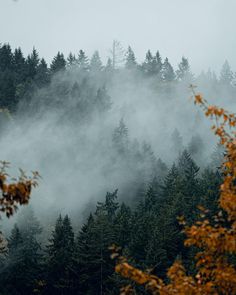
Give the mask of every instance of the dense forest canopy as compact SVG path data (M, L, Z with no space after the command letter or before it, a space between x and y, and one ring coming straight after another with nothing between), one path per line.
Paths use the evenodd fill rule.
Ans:
M25 294L119 294L119 289L127 281L114 273L114 262L110 258L109 246L114 243L121 246L124 253L136 267L144 268L166 280L166 271L178 257L193 273L192 262L196 250L183 247L184 235L176 217L183 215L189 224L193 224L199 217L198 204L208 208L211 216L217 212L219 191L223 176L220 168L225 150L212 136L203 117L188 100L190 84L196 84L201 91L214 102L233 109L232 105L236 93L235 74L226 60L219 75L209 70L197 76L192 72L188 59L182 56L177 69L173 68L168 58L163 58L158 50L154 53L148 50L142 63L138 63L131 47L124 53L119 42L115 41L107 64L103 64L97 51L89 58L83 50L66 57L59 51L48 65L35 49L26 57L20 48L12 49L9 44L1 44L0 49L0 90L1 122L0 139L2 150L1 157L24 169L38 169L43 177L30 205L23 209L9 222L3 221L3 230L8 240L7 255L1 255L0 295ZM144 294L144 289L137 287L137 294ZM235 257L230 258L235 264Z

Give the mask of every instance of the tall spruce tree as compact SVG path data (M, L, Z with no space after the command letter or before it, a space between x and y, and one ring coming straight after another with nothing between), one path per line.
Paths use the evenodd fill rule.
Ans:
M83 71L88 71L89 67L89 62L88 58L83 50L80 50L78 55L77 62L79 69Z
M64 57L63 53L58 52L56 56L54 57L50 66L50 70L52 74L59 73L57 72L61 71L65 70L66 66L66 61Z
M92 56L90 62L89 68L91 72L96 74L100 72L103 68L102 62L100 58L99 52L97 51L95 51Z
M176 72L176 76L179 81L187 80L189 82L192 80L193 76L190 70L190 66L187 58L183 57L182 58L182 59L178 66L178 70Z
M164 82L171 82L175 80L175 74L173 68L169 62L168 58L165 58L165 60L162 67L162 78Z
M126 69L127 69L131 70L136 68L137 67L137 63L136 60L135 55L131 47L129 46L127 51L126 54L126 60L125 65Z
M230 84L232 82L233 78L233 73L227 60L226 60L222 67L220 74L220 81L225 84Z
M74 251L75 247L74 240L74 234L69 217L66 215L63 219L60 214L56 222L55 228L50 239L50 243L47 247L47 255L46 274L46 292L50 292L50 294L58 294L59 291L61 295L62 294L74 294L74 287L73 278L75 273L74 268Z

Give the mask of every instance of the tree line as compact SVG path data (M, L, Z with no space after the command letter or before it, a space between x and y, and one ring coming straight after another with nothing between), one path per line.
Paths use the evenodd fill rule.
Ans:
M16 111L19 103L26 98L30 98L35 91L49 85L55 75L60 72L76 69L80 71L81 76L92 75L93 78L102 75L106 77L104 85L113 78L112 76L121 71L128 71L131 76L138 75L143 78L155 78L158 83L167 84L175 82L187 81L189 83L195 80L195 76L191 71L190 65L187 58L183 57L175 71L168 58L163 59L158 51L154 54L148 49L143 63L138 63L134 52L130 46L128 48L126 52L120 53L117 48L118 43L114 44L111 58L108 58L106 65L103 65L98 51L95 51L90 60L83 50L79 50L77 55L70 53L67 58L59 51L48 66L45 59L40 57L35 47L29 55L25 57L20 47L13 50L9 44L4 44L0 45L0 102L1 108L6 108L12 112ZM218 82L225 85L233 85L235 80L235 76L227 60L223 66L218 80L214 72L209 71L206 73L202 72L197 79L209 79L213 82Z

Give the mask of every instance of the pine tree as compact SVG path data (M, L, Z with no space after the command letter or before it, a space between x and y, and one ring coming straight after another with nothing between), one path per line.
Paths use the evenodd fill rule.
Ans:
M116 238L116 244L122 247L123 248L127 248L130 242L131 236L132 226L131 219L132 215L131 208L123 203L122 203L116 215L114 223L115 224Z
M13 67L15 75L15 84L24 83L26 76L26 61L23 55L21 48L16 48L13 55Z
M77 259L78 267L79 281L77 281L77 290L82 294L93 294L92 291L97 289L97 281L100 277L96 275L97 271L97 264L99 263L96 250L95 252L94 250L97 245L95 245L94 219L93 215L90 214L87 221L82 227L77 238L75 246Z
M105 294L105 288L109 288L110 282L109 278L112 274L114 265L110 258L110 254L108 247L115 242L115 236L114 225L115 215L117 208L117 203L115 202L117 191L113 193L107 193L105 203L101 202L98 202L95 215L90 215L88 221L82 228L79 234L76 245L78 261L78 267L80 280L79 285L79 290L84 294Z
M128 135L128 129L125 124L123 119L121 119L117 128L115 128L113 135L112 141L115 148L118 152L118 153L122 154L127 153L128 149L129 142Z
M111 98L108 94L105 86L102 86L104 87L98 89L95 99L95 107L99 112L103 112L109 110L111 107Z
M167 82L171 82L174 81L175 77L175 74L173 68L169 62L168 58L166 58L163 64L162 69L162 77L163 81Z
M233 78L233 72L232 72L229 64L227 60L226 60L222 67L220 74L220 80L222 83L229 84L232 82Z
M11 48L9 44L5 44L2 46L0 46L0 71L3 72L7 70L11 70L13 65L13 56Z
M38 87L42 87L47 85L49 83L50 79L49 70L46 61L43 59L41 59L38 66L36 75L35 76L35 83L36 83Z
M130 70L135 69L137 66L137 64L134 52L133 51L129 45L127 52L126 53L126 58L125 67Z
M4 284L8 293L11 294L25 294L29 295L33 293L33 291L36 286L36 281L41 278L42 271L41 266L42 257L40 249L40 245L37 239L37 235L41 233L41 229L37 220L34 215L32 208L26 208L28 209L23 211L19 219L18 225L15 225L11 233L9 240L9 251L8 262L5 269L4 274Z
M144 62L142 66L142 68L145 74L147 74L149 76L153 75L155 72L155 66L156 62L155 61L155 56L154 58L150 50L148 50L147 54L146 52L146 57Z
M158 50L156 53L155 60L156 58L155 73L156 74L159 80L161 80L162 66L162 59L160 54Z
M189 82L192 80L193 76L190 70L190 66L187 58L183 57L182 58L182 59L178 66L178 70L176 72L176 76L179 81L186 80Z
M111 58L108 58L107 63L105 67L105 72L107 73L109 73L113 72L113 67Z
M69 217L66 215L63 220L60 214L56 222L55 228L52 234L52 238L50 239L50 243L47 247L47 251L48 255L46 269L47 269L46 282L46 286L47 292L50 292L50 294L58 294L59 291L62 294L74 294L74 284L72 279L74 275L74 251L75 247L74 240L74 234Z
M51 73L54 74L60 71L61 71L65 70L66 66L66 61L64 57L63 53L58 52L56 56L53 58L50 68Z
M78 57L77 62L79 69L81 69L83 71L87 71L89 68L89 61L87 56L86 56L84 51L82 50L80 50L79 53Z
M90 70L92 73L96 73L100 72L103 68L102 62L101 61L100 56L98 51L95 51L91 58L90 63L90 67L89 65Z
M38 52L37 52L35 48L34 47L32 53L28 56L26 60L26 64L27 78L33 80L37 72L38 66L40 61Z
M70 52L67 58L67 66L70 67L74 67L76 65L77 61L75 55Z

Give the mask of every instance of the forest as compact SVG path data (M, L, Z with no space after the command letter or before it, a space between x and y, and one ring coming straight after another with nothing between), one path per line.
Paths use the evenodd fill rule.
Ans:
M130 46L124 53L118 41L113 41L111 55L104 65L97 51L89 58L82 49L78 54L70 53L68 57L59 51L49 64L39 54L36 48L26 57L20 48L13 49L9 44L0 44L0 140L2 148L2 160L12 161L11 166L18 166L29 171L33 169L39 171L38 187L33 190L29 204L20 207L10 219L5 218L5 212L1 212L0 287L0 295L59 294L119 294L122 287L131 284L133 290L124 294L151 294L142 284L138 285L115 271L116 262L111 259L111 246L116 244L129 263L138 269L142 269L168 283L167 271L177 260L181 260L190 277L196 274L194 259L198 246L185 247L186 234L183 230L185 226L177 218L184 216L185 222L191 226L201 218L203 208L207 209L205 214L209 220L214 219L219 210L220 187L225 177L222 165L227 148L211 134L210 126L201 111L188 100L196 86L214 104L219 104L233 111L233 103L236 93L236 75L226 60L219 75L210 70L204 71L197 75L192 72L188 58L183 56L175 70L168 58L163 58L158 50L154 53L148 50L142 62L138 63L134 52ZM3 163L1 173L6 170L11 175L16 172ZM235 266L235 253L228 257L231 264ZM235 294L236 286L231 293L201 293L206 294ZM159 293L164 294L201 294L197 293ZM8 217L14 213L9 210ZM203 102L199 97L197 102Z

